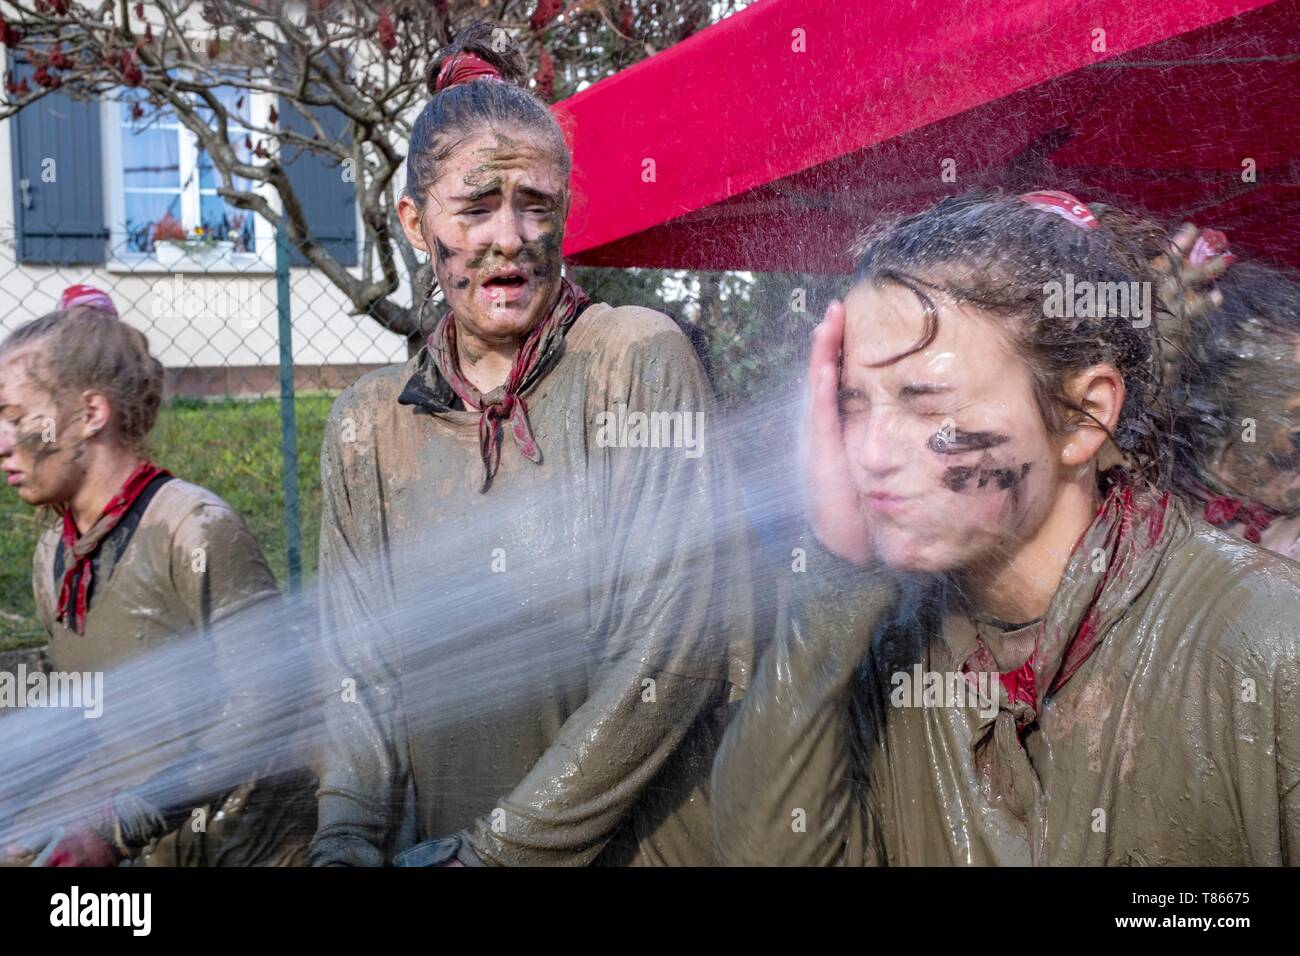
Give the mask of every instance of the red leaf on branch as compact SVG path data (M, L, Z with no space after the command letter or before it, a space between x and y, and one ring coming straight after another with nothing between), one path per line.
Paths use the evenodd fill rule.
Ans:
M622 34L630 36L634 28L634 13L631 4L628 0L622 0L619 7L619 30Z
M397 45L397 40L395 26L389 12L386 8L380 11L377 29L377 34L380 45L387 51L393 50Z
M563 11L563 0L538 0L537 6L529 21L531 29L535 32L540 32Z
M268 120L270 124L274 125L278 123L278 113L274 106L270 106L268 112Z
M534 78L540 95L547 100L553 96L554 78L554 59L547 51L542 50L539 65Z
M131 87L137 87L142 84L143 76L142 72L136 63L134 51L130 51L121 55L123 66L121 70L124 82Z
M70 0L52 0L52 5L55 12L58 16L65 16L68 14L70 7Z
M17 47L21 41L22 37L21 33L16 29L11 26L0 15L0 43L9 48L13 49Z
M134 101L131 108L131 115L134 120L137 120L143 117L144 111L140 103Z
M135 17L142 19L144 18L144 10L142 2L136 2L133 9Z

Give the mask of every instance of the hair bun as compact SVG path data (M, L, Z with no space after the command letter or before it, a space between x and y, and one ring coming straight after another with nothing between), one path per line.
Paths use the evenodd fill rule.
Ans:
M482 78L499 80L503 80L502 72L498 67L473 53L462 51L444 61L434 82L434 93L440 92L450 87Z
M514 46L505 30L489 21L478 21L462 29L447 46L438 51L430 61L426 75L426 86L431 95L465 83L484 78L500 80L515 85L521 85L527 66L522 53Z

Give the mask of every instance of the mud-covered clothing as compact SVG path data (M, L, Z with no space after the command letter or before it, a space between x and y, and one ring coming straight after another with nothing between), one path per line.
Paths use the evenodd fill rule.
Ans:
M404 365L368 374L336 400L322 451L321 581L323 630L334 646L332 687L355 687L355 694L334 693L326 705L329 739L320 794L320 827L311 858L317 865L384 865L421 842L459 836L463 863L511 864L710 863L706 785L726 706L746 688L754 654L751 585L746 547L725 515L741 511L729 464L704 431L701 449L649 446L617 436L618 413L667 413L709 426L715 409L702 370L686 339L668 317L646 309L593 304L573 322L556 363L526 393L529 423L542 461L530 461L513 442L502 442L499 469L484 494L478 412L464 410L424 349Z
M62 513L61 546L58 556L63 568L56 609L56 620L75 633L83 633L89 594L93 579L94 559L102 542L131 511L132 504L146 491L160 485L157 479L170 477L170 473L158 467L148 460L142 460L135 467L116 494L106 503L99 516L84 533L80 533L70 508Z
M230 792L213 794L201 785L206 766L228 759L227 749L240 745L239 736L226 733L234 723L257 715L263 684L256 679L257 649L221 625L246 609L278 595L275 580L255 539L231 507L207 490L163 474L153 480L95 551L84 634L69 630L56 617L66 557L58 528L51 528L40 538L33 563L33 586L38 614L49 637L48 658L54 672L104 672L104 718L81 722L94 739L87 765L131 768L112 774L112 788L130 790L129 799L114 802L145 809L122 823L139 850L136 862L151 865L295 865L303 863L315 820L312 796L314 773L270 763ZM162 680L148 690L149 726L114 721L114 695L129 697L138 710L141 687L116 687L112 670L185 640L204 641L209 647L183 660L204 675L201 694L196 687L196 673L178 673L174 682ZM153 796L155 780L166 793L187 793L192 803L157 807ZM214 710L204 732L194 734L196 695Z
M733 864L1295 865L1300 854L1300 634L1300 567L1191 518L1182 506L1172 502L1160 522L1140 521L1123 530L1124 515L1103 511L1076 547L1044 620L1033 667L1040 691L1036 713L1026 715L1000 679L996 711L987 696L917 697L910 685L924 674L959 675L984 642L975 622L935 588L900 590L821 551L809 562L810 584L795 623L768 651L750 693L726 735L714 772L714 832L720 855ZM1151 536L1151 548L1120 575L1107 575L1121 531ZM1074 634L1094 628L1100 638L1062 683Z

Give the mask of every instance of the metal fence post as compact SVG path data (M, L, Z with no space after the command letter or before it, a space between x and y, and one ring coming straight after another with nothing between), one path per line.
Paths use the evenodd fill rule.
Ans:
M282 226L276 230L276 287L278 322L281 439L283 474L282 478L289 584L290 593L297 595L301 587L301 527L298 488L298 459L289 272L289 244L286 232Z

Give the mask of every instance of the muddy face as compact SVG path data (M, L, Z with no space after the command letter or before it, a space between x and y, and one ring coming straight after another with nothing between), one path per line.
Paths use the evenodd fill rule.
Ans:
M466 137L443 163L420 212L417 236L408 231L413 243L431 254L437 279L465 341L505 346L520 341L548 311L558 292L561 270L561 247L569 193L562 159L539 138L519 130L483 130Z
M1226 486L1240 494L1286 514L1300 512L1300 343L1299 339L1291 350L1279 350L1279 354L1243 366L1241 375L1250 377L1241 389L1243 398L1235 403L1244 418L1255 419L1254 442L1244 441L1245 429L1239 429L1225 449L1216 473Z
M926 320L923 302L908 289L888 283L880 288L860 285L845 299L846 323L841 390L841 412L851 477L877 553L887 565L900 570L934 572L976 568L1016 551L1041 525L1055 496L1054 448L1034 398L1030 370L1009 348L996 324L976 311L932 295L938 307L938 334L927 349L882 367L870 367L909 351L921 338Z
M33 506L52 505L70 501L84 479L85 469L81 462L84 446L80 415L75 408L64 408L45 386L32 377L31 354L14 355L0 362L0 470L8 487L14 489L23 501Z

